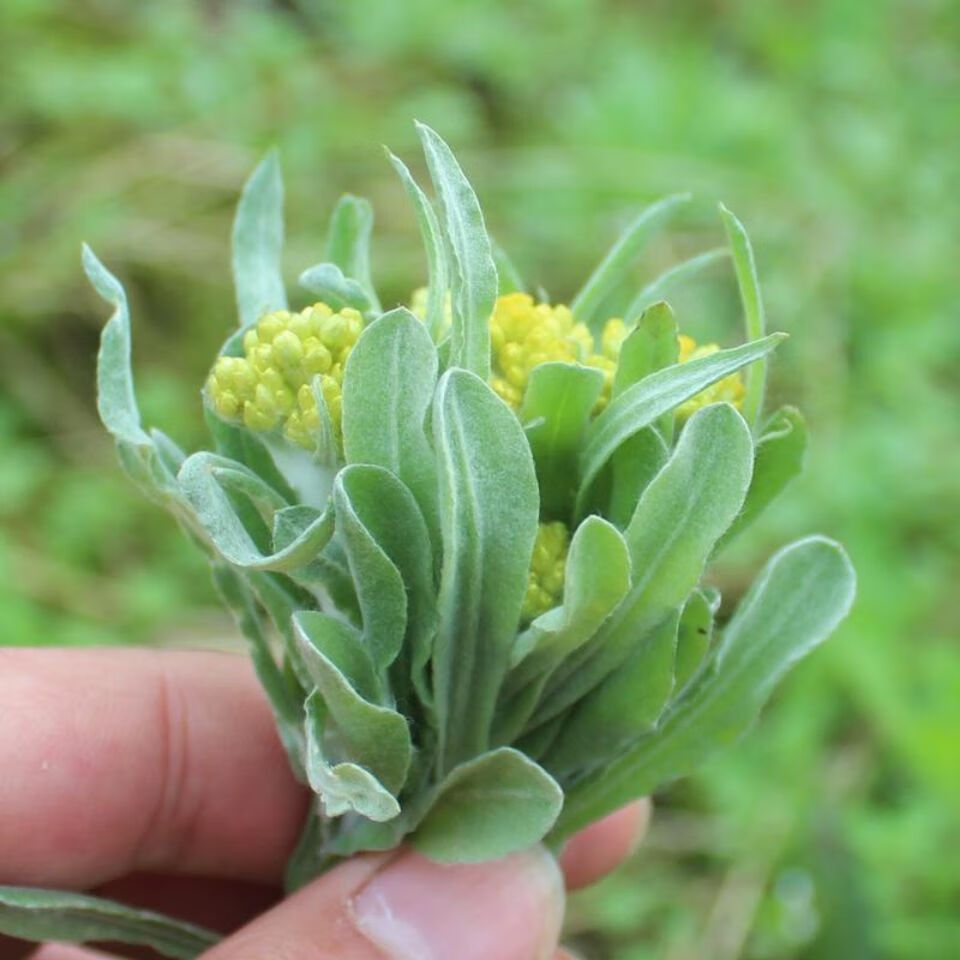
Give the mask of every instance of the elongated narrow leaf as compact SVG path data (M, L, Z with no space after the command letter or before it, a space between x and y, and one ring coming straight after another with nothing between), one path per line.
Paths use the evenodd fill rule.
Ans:
M351 307L363 313L376 309L375 304L366 288L358 281L345 275L338 265L331 263L321 263L305 269L298 278L298 284L318 297L334 310L346 307Z
M539 723L548 720L582 697L625 661L631 650L679 604L695 586L716 542L740 510L750 481L753 453L750 431L737 411L726 403L703 408L690 418L669 461L644 491L625 534L631 557L633 582L628 595L590 643L558 668L535 719Z
M288 680L278 666L273 654L253 596L243 577L230 567L218 563L213 566L213 581L227 608L231 611L242 634L248 641L251 658L258 678L268 698L276 720L279 734L295 772L300 779L305 778L305 746L302 727L302 689Z
M489 321L497 294L497 276L490 241L486 231L480 206L473 190L447 144L429 127L418 123L417 128L440 206L451 264L447 271L450 276L454 315L451 336L451 364L471 371L485 381L490 373L490 344Z
M622 344L612 387L611 395L615 399L626 390L654 372L677 363L678 355L677 323L672 310L666 302L660 301L649 306L637 321L636 327L630 332Z
M364 292L372 309L379 311L380 307L372 279L370 249L374 216L371 204L364 198L346 194L340 198L331 216L325 253L327 261L339 267L345 277L357 282Z
M702 272L729 255L727 248L716 248L695 256L674 266L667 270L642 289L624 312L624 317L628 322L637 317L652 304L667 297L672 290Z
M516 292L526 292L526 286L517 268L506 251L495 241L491 241L494 261L497 271L499 283L498 291L500 295Z
M615 528L598 516L591 516L578 526L571 541L565 569L563 604L537 618L517 640L511 658L512 667L506 679L495 726L495 742L511 742L522 731L537 705L543 689L558 664L590 639L627 592L630 581L629 551L623 538Z
M438 456L443 560L439 598L439 624L433 658L433 673L441 740L441 769L445 771L486 749L498 691L508 663L520 612L538 520L539 502L534 466L527 442L516 416L482 380L469 372L453 369L440 379L434 404L433 434Z
M179 479L184 496L194 510L196 518L222 557L233 565L251 570L292 570L309 563L330 539L333 532L333 517L329 511L317 512L314 521L304 528L298 537L277 552L264 552L257 543L228 493L228 489L242 492L256 502L258 498L276 511L288 505L279 494L250 470L226 458L200 451L187 458L180 470Z
M849 610L855 594L855 574L841 546L823 537L811 537L789 546L773 557L748 593L725 630L709 670L704 670L686 694L670 709L660 728L606 769L584 779L568 791L565 809L556 833L557 841L635 797L645 795L664 783L686 773L718 749L741 735L752 723L775 682L793 664L830 635Z
M233 255L233 273L240 323L244 327L254 323L265 313L288 307L281 269L281 260L284 238L283 209L283 185L277 151L270 151L245 184L235 216L232 239Z
M679 609L675 609L653 628L648 630L623 664L571 709L552 747L543 758L544 765L561 780L585 770L597 769L614 759L622 750L652 730L661 716L673 689Z
M150 438L143 429L135 396L131 367L131 337L129 308L125 292L121 284L103 265L88 246L83 244L83 266L90 281L100 296L114 307L114 312L103 329L97 363L97 404L100 417L108 431L118 440L137 446L151 446Z
M647 427L626 440L613 455L608 466L611 474L608 502L605 512L609 520L617 527L626 528L644 491L668 459L668 450L658 431L653 427Z
M526 430L536 466L542 498L541 511L545 519L568 519L576 493L577 452L580 440L603 386L603 374L599 369L564 363L545 363L533 368L520 413L521 422L528 424Z
M359 602L363 626L363 641L379 671L386 671L400 655L407 627L408 607L405 586L399 570L365 522L353 499L351 486L340 473L335 481L333 497L339 541L343 546Z
M406 704L406 689L411 682L422 704L428 706L433 702L426 675L436 623L436 597L434 585L434 566L427 526L411 491L389 471L373 465L352 465L342 470L337 479L337 510L346 509L343 500L349 500L350 522L361 523L366 533L384 553L399 574L406 594L404 623L405 631L399 656L391 672L394 694ZM357 587L363 602L365 585L357 578ZM394 589L385 583L380 588L384 596ZM371 651L377 644L368 638ZM367 638L367 625L365 620L364 633Z
M668 221L685 204L691 199L690 194L679 194L664 198L648 207L627 227L572 301L571 308L577 320L594 327L600 319L597 313L604 300L624 278L639 252L658 228Z
M405 164L387 149L387 156L401 180L415 210L417 221L427 258L428 270L427 300L424 321L434 340L439 342L445 330L446 299L450 286L443 236L434 209L426 195L414 179Z
M316 774L316 760L321 759L325 769L320 776L325 778L337 764L346 763L363 768L393 796L402 788L410 766L412 751L407 721L399 712L373 701L380 687L374 664L362 644L359 634L346 624L320 613L300 610L293 619L304 659L318 688L310 708L314 755L312 765L308 749L308 773ZM345 786L349 795L364 780L349 772ZM336 815L338 804L331 796L327 814ZM372 819L388 819L363 810L357 810ZM377 794L372 801L379 805L382 799ZM376 810L387 812L381 805Z
M431 808L412 837L412 846L435 861L449 863L471 863L502 857L529 847L544 837L556 820L563 802L563 792L545 770L516 750L509 748L501 748L475 758L453 769L441 784Z
M697 589L690 594L685 605L679 622L678 631L675 673L675 691L682 691L689 680L695 675L706 655L711 643L713 631L713 611L710 600L702 590Z
M148 947L173 960L191 960L215 945L221 939L217 934L197 926L145 910L131 908L109 900L72 892L20 887L0 887L0 933L36 942L51 941L66 941L84 943L94 941L112 941Z
M584 503L592 482L613 453L625 439L653 423L657 418L713 383L766 355L785 338L785 334L772 334L762 340L669 367L652 374L628 389L610 404L588 427L580 458L580 498Z
M426 433L426 419L435 388L438 368L437 352L423 325L407 310L399 308L382 316L364 330L349 357L344 374L342 405L344 453L348 464L371 464L385 468L397 476L412 492L428 525L434 546L439 547L439 525L434 458Z
M764 336L766 331L766 322L753 250L745 229L740 221L721 203L719 208L730 246L744 313L745 336L747 340L755 340ZM762 411L765 390L766 362L762 360L745 372L745 392L742 409L745 417L753 430L758 427Z
M768 420L757 442L753 479L743 509L734 524L721 541L720 548L749 526L802 470L806 453L808 438L806 424L800 411L793 407L783 407Z

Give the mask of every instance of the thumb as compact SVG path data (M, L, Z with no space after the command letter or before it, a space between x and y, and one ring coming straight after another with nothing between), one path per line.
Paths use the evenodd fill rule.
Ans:
M543 848L535 848L498 861L472 865L438 865L409 850L392 859L381 857L360 857L343 864L300 891L205 954L203 960L263 960L264 956L285 960L547 960L555 955L563 911L563 882L557 863Z

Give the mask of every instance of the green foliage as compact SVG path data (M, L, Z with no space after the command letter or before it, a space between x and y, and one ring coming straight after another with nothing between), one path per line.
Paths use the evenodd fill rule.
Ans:
M727 200L752 229L771 323L794 334L770 372L769 397L802 405L814 432L806 474L718 558L713 575L726 596L721 621L770 546L816 527L848 542L860 575L860 600L837 639L786 683L761 724L737 750L683 785L660 793L652 843L627 872L573 903L582 954L627 960L671 954L742 957L852 956L832 919L856 893L860 925L883 956L940 959L958 942L957 874L945 852L955 845L960 774L955 747L960 685L955 646L960 461L956 305L957 162L951 55L960 35L955 5L944 3L757 5L563 3L458 5L432 0L397 5L361 0L317 13L311 4L212 6L193 0L147 5L13 0L0 8L3 131L0 443L0 591L5 643L212 642L232 633L214 607L201 555L112 468L113 450L98 438L89 368L99 328L97 305L77 279L76 248L86 238L125 279L137 317L134 363L145 423L160 423L189 450L202 441L198 400L183 384L199 382L234 310L223 253L236 192L262 150L278 142L288 176L292 274L317 260L322 218L347 188L377 198L378 285L387 306L405 301L424 269L413 222L371 143L414 144L409 118L417 115L453 139L483 198L487 219L530 283L567 298L614 233L621 211L683 187ZM670 298L685 325L725 340L737 321L736 289L724 264L709 267L646 295ZM722 238L694 202L674 230L655 236L629 275L638 288ZM336 560L324 555L309 575L336 576ZM720 914L744 929L743 942L732 945ZM836 861L853 882L838 886Z

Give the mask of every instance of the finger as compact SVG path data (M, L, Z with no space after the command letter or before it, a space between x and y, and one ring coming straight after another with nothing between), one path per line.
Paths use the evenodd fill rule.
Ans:
M408 851L387 862L381 857L355 859L335 869L203 956L203 960L260 960L268 955L289 960L410 960L415 957L466 960L540 960L554 955L563 911L562 879L555 862L545 851L539 848L497 861L475 865L441 866Z
M590 884L613 870L631 854L645 835L650 817L651 805L648 799L641 799L591 825L571 838L565 847L560 858L568 889L574 890Z
M0 815L0 883L90 886L139 870L183 872L277 881L305 814L306 796L292 778L271 714L245 659L223 654L121 650L0 650Z

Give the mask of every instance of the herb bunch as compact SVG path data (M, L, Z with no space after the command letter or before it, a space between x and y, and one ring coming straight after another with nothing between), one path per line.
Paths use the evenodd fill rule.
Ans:
M795 408L763 412L765 362L784 335L767 334L751 249L740 221L720 206L730 248L694 257L637 293L621 316L606 315L606 305L644 241L684 206L687 195L661 200L635 219L567 307L530 296L507 257L488 238L478 200L449 148L435 132L418 125L435 196L432 202L398 157L388 156L413 204L428 259L428 283L404 306L384 311L372 281L369 253L373 214L367 201L346 195L334 209L323 263L303 271L299 283L313 299L291 310L281 274L282 186L276 155L267 156L245 186L234 225L233 262L240 322L214 361L202 394L212 449L186 455L164 433L142 427L130 369L130 320L124 290L87 248L83 264L97 291L116 308L103 333L98 366L99 411L129 475L173 515L210 560L216 585L245 636L294 772L316 796L287 874L292 889L353 853L410 844L439 861L466 862L498 857L545 839L554 846L588 823L686 773L749 726L782 672L830 634L852 603L855 576L840 546L820 536L800 540L774 555L725 624L716 623L720 596L701 579L716 552L760 513L800 469L807 440L803 419ZM205 932L167 921L77 895L0 890L0 928L25 936L84 937L120 934L189 957L205 946ZM661 293L729 252L743 301L747 342L737 347L699 346L682 332Z

